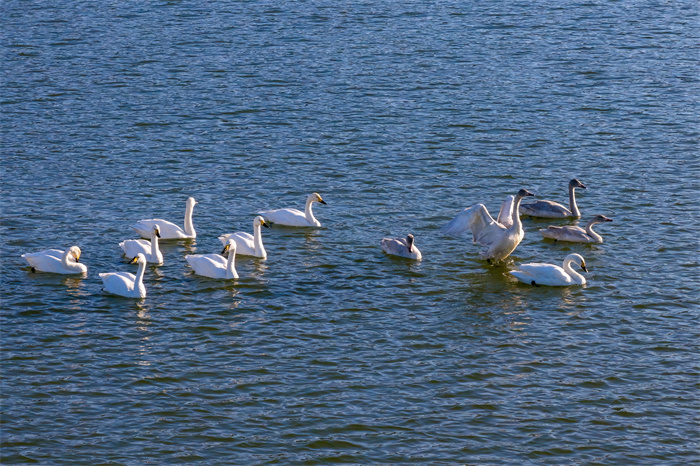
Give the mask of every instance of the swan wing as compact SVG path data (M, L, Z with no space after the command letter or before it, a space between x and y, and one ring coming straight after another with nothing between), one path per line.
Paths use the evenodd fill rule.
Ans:
M136 279L135 275L127 272L115 272L111 273L100 273L99 275L103 282L104 286L104 290L110 293L125 296L129 296L134 290L134 286Z
M520 206L520 214L536 217L551 218L563 218L571 216L572 214L566 207L556 202L545 200L540 200L535 202L522 204Z
M554 239L561 241L576 242L585 243L592 242L592 238L587 234L585 230L579 227L573 226L558 227L556 226L549 226L548 228L539 230L543 237Z
M465 210L454 219L442 228L442 232L453 235L461 233L467 230L471 231L473 236L473 242L485 246L490 246L501 240L506 229L492 218L485 206L482 204L478 204Z
M75 273L64 269L62 262L62 255L58 256L42 252L40 253L25 254L21 256L28 262L31 267L38 271L53 273Z
M215 254L205 254L203 255L187 255L185 258L190 266L196 274L213 278L220 278L225 277L226 271L226 264L227 260L222 256Z
M281 209L259 212L259 214L269 222L289 226L312 226L306 218L305 213L293 208L284 208L286 209Z
M515 196L509 195L501 206L497 219L497 222L504 226L504 227L509 228L514 224L512 218L515 202Z
M408 256L409 254L406 240L403 238L383 238L381 242L381 246L384 251L389 254L397 255L402 256Z
M249 255L254 256L256 255L255 250L254 236L249 233L245 232L238 232L234 233L223 235L218 238L224 246L227 244L229 239L233 239L236 243L237 255Z
M124 253L128 258L132 258L136 257L140 252L148 257L152 256L151 255L151 250L152 250L150 241L140 239L138 240L126 240L118 244L123 249Z
M552 264L536 263L532 263L528 264L521 264L515 272L518 272L526 277L527 277L526 283L530 283L533 281L537 284L551 286L564 286L572 283L571 277L567 274L563 268ZM510 272L517 277L516 273Z
M160 230L160 240L171 239L180 239L189 237L183 229L171 222L161 219L147 219L138 221L137 223L131 226L138 234L144 238L150 238L155 225L158 225Z

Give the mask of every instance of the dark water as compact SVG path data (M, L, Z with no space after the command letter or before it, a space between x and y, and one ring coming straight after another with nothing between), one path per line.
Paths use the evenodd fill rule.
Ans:
M2 2L3 85L2 98L2 463L56 464L330 464L334 463L507 464L698 464L698 108L698 5L695 1L427 2L41 2ZM604 245L565 245L542 241L536 229L558 222L525 219L525 239L505 266L492 267L480 260L472 242L439 235L438 228L464 208L480 202L495 212L505 196L524 186L542 198L566 201L565 183L575 176L589 187L578 196L584 221L600 212L615 221L599 227ZM185 253L219 251L218 234L251 228L255 211L297 205L315 190L330 204L314 209L324 227L312 230L274 228L263 232L269 260L239 259L236 284L194 277L184 261ZM164 244L165 264L146 269L147 299L140 301L102 295L98 272L129 270L116 243L133 235L128 225L141 218L164 217L181 224L186 197L195 196L196 241ZM517 283L506 271L517 263L535 261L558 263L571 251L584 255L590 269L586 288L534 288ZM64 248L79 244L90 273L84 278L30 273L19 254L51 247ZM420 264L385 256L377 245L383 236L413 233L425 259Z

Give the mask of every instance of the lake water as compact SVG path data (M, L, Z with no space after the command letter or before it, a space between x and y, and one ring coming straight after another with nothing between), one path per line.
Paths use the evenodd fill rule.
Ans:
M67 464L699 464L698 335L698 191L699 6L695 1L392 2L45 2L3 1L2 190L2 463ZM599 212L615 220L597 228L606 241L599 245L556 244L539 237L538 228L577 222L524 219L525 239L503 266L489 266L471 240L442 236L438 229L466 207L483 202L494 215L506 196L526 187L540 198L566 202L566 183L575 176L589 188L577 191L584 222ZM322 228L305 230L277 227L263 231L268 260L238 258L239 281L232 283L194 277L183 255L220 251L219 234L251 229L256 211L281 207L301 207L310 192L319 192L329 204L314 207ZM188 196L195 196L196 241L162 243L165 264L146 268L147 299L131 300L102 294L99 272L136 270L124 260L117 243L135 236L129 227L137 219L159 217L181 224ZM587 287L539 288L521 284L506 272L520 262L560 262L572 251L585 256L589 270ZM83 278L30 272L21 253L80 245L89 273ZM389 257L378 247L382 236L410 234L424 254L420 263Z

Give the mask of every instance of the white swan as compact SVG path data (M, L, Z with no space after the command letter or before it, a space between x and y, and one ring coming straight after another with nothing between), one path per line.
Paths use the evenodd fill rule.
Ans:
M602 237L592 229L593 225L608 222L612 222L613 220L602 215L597 215L586 224L585 229L577 226L550 226L545 229L540 229L539 231L543 237L561 241L584 243L603 243Z
M163 256L159 248L158 240L161 236L159 226L154 224L151 231L151 241L139 239L140 240L126 240L120 243L119 244L127 258L131 259L141 254L145 256L148 262L163 264Z
M87 273L87 266L78 262L82 253L78 246L73 246L65 251L54 249L48 249L40 252L23 254L21 257L25 259L32 268L32 271L36 271L65 274Z
M576 203L575 196L575 189L578 188L586 189L586 186L576 179L572 179L568 184L570 209L558 203L547 200L539 200L533 203L528 203L520 205L520 213L531 217L554 218L563 218L572 217L579 218L581 215Z
M135 224L131 226L141 237L146 238L150 237L153 226L157 224L160 227L162 240L178 239L192 239L196 238L196 232L193 225L192 216L194 205L198 203L191 196L187 201L184 222L184 230L173 223L162 219L152 219L140 220Z
M577 262L584 271L588 272L586 267L584 258L578 254L570 254L563 260L563 268L555 265L539 263L521 264L518 269L509 272L522 282L535 286L539 285L552 286L584 285L586 281L585 277L574 271L571 267L571 263Z
M236 243L238 254L257 257L264 259L267 257L266 251L263 245L261 233L261 226L268 228L270 227L261 216L257 216L253 221L254 236L246 232L239 232L223 235L217 238L222 242L223 246L227 244L229 239L233 239Z
M138 262L139 267L136 275L126 272L100 273L99 275L103 282L104 286L102 290L109 293L131 298L146 298L146 289L143 283L143 276L147 262L146 257L140 253L129 263L134 263Z
M485 246L479 254L490 263L502 260L512 253L524 238L524 233L518 212L518 208L522 198L533 194L522 188L515 197L510 196L502 206L498 216L499 222L493 219L483 204L478 204L465 210L459 214L453 220L442 227L441 232L451 235L458 235L466 231L471 231L473 236L473 242Z
M308 196L305 207L305 213L292 208L288 208L259 212L265 219L272 223L281 225L301 227L320 227L321 223L314 217L312 210L312 203L317 202L326 205L327 204L318 193L313 193Z
M237 279L239 276L235 268L236 243L233 239L229 239L222 254L228 252L228 259L224 258L223 255L214 254L186 255L185 258L196 274L217 279Z
M419 249L414 245L414 237L412 234L408 234L406 238L399 237L391 238L383 238L381 242L381 246L384 252L388 254L395 255L417 260L422 260L422 255Z

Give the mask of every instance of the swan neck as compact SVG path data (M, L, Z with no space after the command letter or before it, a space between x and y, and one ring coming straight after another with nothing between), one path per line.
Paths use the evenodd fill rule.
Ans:
M516 195L514 202L513 209L511 214L512 220L512 224L511 229L515 229L517 231L522 231L522 225L519 214L520 212L519 208L521 203L522 197Z
M314 225L317 223L312 211L312 206L314 201L311 197L307 199L305 207L305 216L308 222Z
M136 277L134 285L134 289L139 289L143 284L143 276L145 271L146 265L146 261L142 261L144 262L139 262L139 267L136 274Z
M597 242L602 242L602 237L593 230L593 226L597 223L593 220L592 220L587 223L586 227L586 231L589 236Z
M187 204L184 220L184 228L186 235L194 237L196 234L193 224L192 217L194 206L194 204Z
M236 251L232 249L229 252L227 264L226 271L227 278L237 278L237 273L235 267L235 259Z
M262 240L261 226L259 222L256 221L254 225L254 247L256 254L261 255L266 255Z
M569 192L570 210L575 217L581 217L580 212L577 206L575 196L575 187L571 186L569 186Z
M571 267L571 263L574 262L574 259L566 259L564 262L563 267L565 271L571 278L572 282L580 285L585 283L585 278Z
M155 233L155 231L153 231L151 237L151 254L152 256L156 256L159 250L158 236Z

